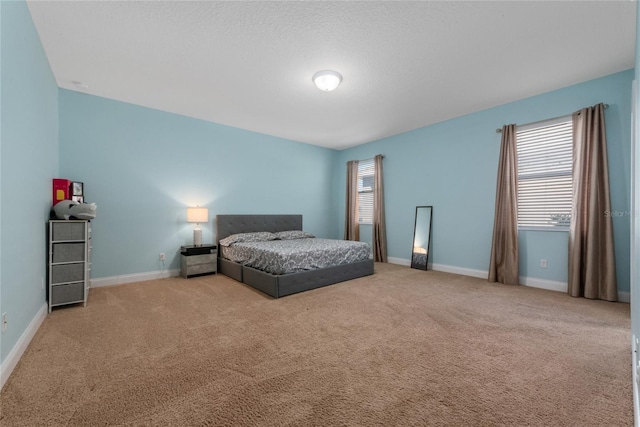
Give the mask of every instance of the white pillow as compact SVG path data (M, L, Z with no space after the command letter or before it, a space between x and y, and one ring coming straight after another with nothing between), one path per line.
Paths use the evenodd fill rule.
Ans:
M301 230L290 230L288 231L283 231L274 233L277 238L281 240L289 240L305 238L312 238L316 237L312 234Z
M245 242L255 242L276 240L277 238L273 233L267 232L252 232L250 233L242 233L234 234L225 238L220 240L219 243L222 246L230 246L234 243Z

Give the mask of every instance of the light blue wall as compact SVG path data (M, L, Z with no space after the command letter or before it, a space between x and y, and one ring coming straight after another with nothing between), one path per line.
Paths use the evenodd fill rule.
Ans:
M25 2L0 2L1 14L1 156L0 189L2 197L0 230L1 264L0 312L8 314L8 329L2 336L1 361L5 359L45 301L45 291L41 286L46 274L46 224L51 204L51 180L58 174L58 89Z
M609 104L606 114L612 205L614 211L625 212L629 211L630 155L630 117L632 69L612 75L390 137L340 152L337 159L334 191L339 202L335 216L339 225L338 236L342 236L344 224L345 163L349 160L370 158L377 154L385 154L384 171L388 250L388 256L409 260L416 205L433 205L432 259L433 263L486 271L489 263L500 139L496 129L510 123L523 124L569 114L581 108L603 102ZM521 232L521 276L567 282L567 232L535 232ZM629 216L614 217L614 232L619 290L629 292ZM548 269L539 268L539 258L548 259Z
M562 115L599 102L608 103L607 118L613 211L629 212L630 152L630 85L634 71L624 72L434 125L339 152L65 90L58 90L25 2L0 2L0 91L0 194L0 312L8 312L9 328L0 338L0 362L4 360L46 299L41 284L46 269L45 225L51 200L51 178L60 176L84 182L88 201L98 202L98 218L93 222L94 238L93 278L159 270L158 253L167 253L167 268L178 268L177 249L191 241L191 225L185 223L185 207L198 204L210 208L210 222L204 226L204 241L213 241L213 220L216 213L302 213L306 229L319 236L342 237L344 222L344 172L346 160L371 158L377 153L385 154L385 179L389 256L409 260L416 205L434 205L432 254L434 263L486 270L488 263L500 137L494 130L506 123L527 123ZM521 236L521 275L566 282L566 233L525 232ZM619 285L621 291L629 291L629 216L615 217L614 223ZM539 257L548 259L549 269L538 268ZM363 227L364 240L370 241L370 227ZM638 315L634 309L634 331L638 331Z
M640 337L640 178L640 168L636 167L634 171L636 200L634 206L631 207L632 217L634 221L634 230L635 234L631 237L634 242L634 259L632 259L635 277L632 279L631 288L631 310L632 332L636 337ZM636 63L635 71L636 89L635 112L635 124L636 134L633 142L635 150L633 162L637 165L640 157L640 134L637 129L640 129L640 88L638 84L640 81L640 30L640 8L637 8L636 41ZM637 409L634 404L634 410ZM636 417L640 415L635 413Z
M2 28L2 6L0 3L0 168L2 164L2 128L3 130L2 121L2 104L1 100L2 86L2 74L3 76L2 67ZM0 169L0 311L1 313L2 306L2 240L1 242L2 220L2 174ZM4 360L3 351L3 339L0 331L0 366L2 366L2 361Z
M332 188L332 172L336 151L120 102L60 89L60 176L85 183L86 201L98 203L98 215L93 223L93 247L92 274L94 278L159 270L159 252L167 254L167 268L179 268L179 246L192 243L192 224L186 223L186 207L198 205L209 208L210 222L203 226L203 242L213 242L215 214L250 213L303 213L305 229L319 236L332 236L336 234Z

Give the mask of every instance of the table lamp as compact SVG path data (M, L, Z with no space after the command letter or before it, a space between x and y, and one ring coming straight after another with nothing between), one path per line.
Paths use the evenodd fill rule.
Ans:
M208 208L193 207L191 208L187 208L187 221L190 223L196 223L193 234L194 246L202 246L202 230L199 224L202 223L208 222Z

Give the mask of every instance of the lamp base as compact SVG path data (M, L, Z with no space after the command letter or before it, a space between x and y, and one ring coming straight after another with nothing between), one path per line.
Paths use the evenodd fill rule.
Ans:
M194 228L193 236L194 246L202 246L202 229L199 227L195 227L197 228Z

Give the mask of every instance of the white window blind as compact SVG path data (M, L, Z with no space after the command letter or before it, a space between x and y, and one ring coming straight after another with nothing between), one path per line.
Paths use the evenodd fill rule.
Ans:
M518 164L518 226L525 229L568 230L571 218L572 182L572 138L573 132L571 115L560 118L524 126L518 126L516 131Z
M369 159L367 160L359 161L358 168L358 186L359 208L359 224L372 224L373 214L373 195L375 171L374 159Z

